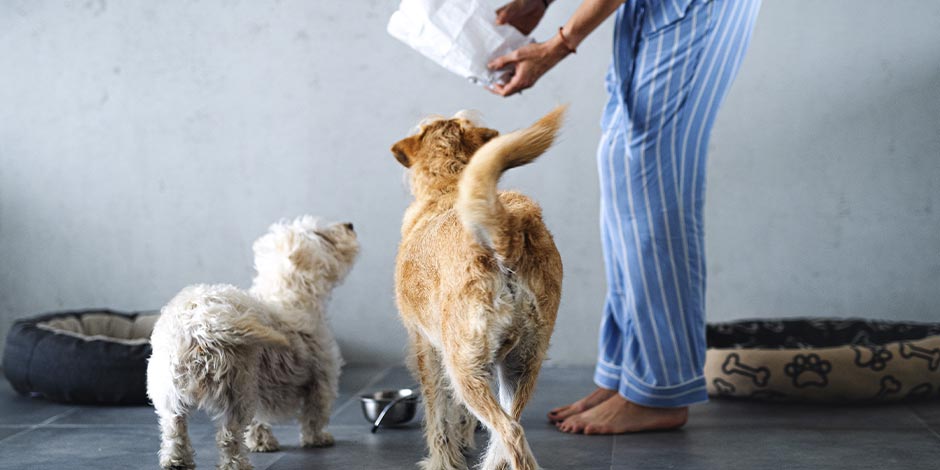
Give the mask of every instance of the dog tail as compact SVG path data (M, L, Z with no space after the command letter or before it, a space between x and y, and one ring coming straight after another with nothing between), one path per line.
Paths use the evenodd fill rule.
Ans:
M247 294L231 286L223 285L195 285L182 290L162 311L162 315L174 315L182 328L195 342L209 350L218 349L222 350L240 346L256 345L287 346L290 342L283 333L265 323L259 316L260 306L255 305L256 301Z
M508 228L505 222L506 213L497 196L497 182L506 170L530 163L542 154L552 145L562 123L567 107L563 105L556 108L529 127L492 139L477 150L462 173L458 186L458 198L455 206L459 219L467 231L471 233L477 243L486 249L494 251L498 256L505 255L511 237L505 232Z
M207 345L211 344L221 348L248 345L281 346L289 346L289 340L284 334L263 324L253 317L244 316L228 320L224 320L211 324L206 324L202 334L196 334L197 342Z

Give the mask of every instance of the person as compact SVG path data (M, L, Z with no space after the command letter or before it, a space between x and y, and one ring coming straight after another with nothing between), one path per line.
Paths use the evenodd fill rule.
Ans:
M602 135L597 153L601 193L601 231L608 290L600 328L599 353L593 377L598 389L576 402L551 410L548 416L561 431L606 434L680 428L688 421L688 406L708 400L703 372L706 345L704 315L706 279L702 212L705 187L706 152L715 115L738 70L749 43L761 0L583 0L571 18L548 41L526 45L490 62L490 69L514 68L508 82L490 88L496 94L508 97L534 85L538 79L564 58L576 52L582 41L609 16L616 11L612 60L605 79L609 98L602 116ZM514 0L497 10L497 23L512 25L527 35L537 26L549 4L546 0Z

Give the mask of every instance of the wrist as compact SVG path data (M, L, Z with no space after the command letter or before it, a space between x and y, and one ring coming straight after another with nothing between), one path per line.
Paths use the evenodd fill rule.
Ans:
M573 54L577 52L576 49L577 43L572 43L571 39L565 32L565 27L563 26L558 28L558 31L555 37L561 45L565 48L567 52Z
M575 52L585 38L585 36L574 31L570 26L566 25L561 27L558 34L571 52Z
M537 10L542 12L544 14L551 2L551 0L528 0L521 3L527 11L533 11Z
M548 49L550 55L555 57L559 60L567 56L572 53L572 51L559 34L556 34L544 43Z

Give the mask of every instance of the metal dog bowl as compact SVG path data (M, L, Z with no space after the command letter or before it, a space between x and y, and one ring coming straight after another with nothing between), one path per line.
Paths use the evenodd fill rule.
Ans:
M406 388L397 390L384 390L368 395L360 396L362 410L365 418L373 424L372 433L375 433L380 425L398 425L406 423L413 419L416 413L419 393L415 390Z

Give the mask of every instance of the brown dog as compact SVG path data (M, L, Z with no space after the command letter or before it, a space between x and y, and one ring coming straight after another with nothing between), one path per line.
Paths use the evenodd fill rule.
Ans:
M519 192L497 192L496 185L503 171L531 162L550 147L561 123L565 108L559 107L528 128L498 137L498 131L481 127L460 116L425 123L417 134L397 142L391 149L398 161L411 170L411 184L415 200L405 212L396 270L396 300L411 341L411 369L420 380L426 404L425 432L430 455L420 463L425 470L468 468L462 450L472 446L476 417L490 430L490 442L481 468L537 469L537 465L518 420L531 395L552 334L561 292L562 266L560 257L536 203ZM498 400L490 386L494 378L498 385Z

